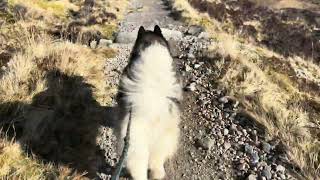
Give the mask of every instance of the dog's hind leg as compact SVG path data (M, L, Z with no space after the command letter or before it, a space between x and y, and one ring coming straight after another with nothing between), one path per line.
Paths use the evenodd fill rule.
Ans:
M136 122L137 123L132 123L130 128L130 137L128 155L127 159L126 166L129 172L134 180L147 180L148 161L149 157L148 141L148 137L145 133L145 130L144 125L140 124Z
M151 171L151 175L152 179L163 179L165 176L164 164L167 159L173 156L177 148L178 142L179 131L178 127L168 127L164 132L159 138L159 141L157 141L156 145L151 149L150 154L149 163L149 167Z

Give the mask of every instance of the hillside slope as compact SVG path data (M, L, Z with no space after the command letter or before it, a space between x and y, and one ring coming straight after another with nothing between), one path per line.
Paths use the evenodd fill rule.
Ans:
M293 0L275 1L242 0L238 1L217 0L172 0L172 6L181 16L187 22L191 24L199 24L205 27L215 41L204 58L210 59L214 58L213 64L215 68L219 68L221 73L216 83L227 89L227 93L240 101L242 109L265 127L267 131L267 139L272 140L279 140L289 157L299 168L300 174L311 179L318 179L320 174L320 163L319 155L320 151L320 103L319 94L320 70L319 65L320 39L319 32L320 24L319 3L315 1L297 1Z
M71 1L67 0L55 1L39 0L6 0L0 2L0 127L1 131L0 146L0 179L84 179L94 177L99 166L97 157L102 156L96 142L99 125L104 115L103 107L110 102L109 91L105 81L104 68L106 59L114 56L116 51L108 47L108 43L113 40L119 22L125 12L128 2L124 0L116 1L82 0Z

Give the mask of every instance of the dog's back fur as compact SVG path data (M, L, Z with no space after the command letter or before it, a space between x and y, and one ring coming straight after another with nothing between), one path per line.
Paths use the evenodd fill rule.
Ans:
M132 51L129 63L123 73L120 81L119 92L117 96L118 104L120 108L120 115L121 123L119 136L121 140L125 137L130 108L132 108L132 114L130 130L130 138L128 154L126 166L134 180L147 180L147 170L150 169L152 178L158 179L162 179L165 175L163 163L174 154L178 146L179 130L178 126L180 118L179 113L178 103L182 98L181 86L178 81L167 41L163 36L159 27L155 26L154 31L147 31L142 27L139 28L138 36Z

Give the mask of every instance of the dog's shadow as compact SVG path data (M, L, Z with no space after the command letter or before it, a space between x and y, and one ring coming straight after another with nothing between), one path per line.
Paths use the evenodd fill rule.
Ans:
M0 128L10 138L14 138L21 144L26 154L31 154L45 163L67 166L74 170L71 174L76 171L80 173L87 172L86 177L93 178L97 178L97 172L104 172L108 169L112 169L110 164L106 162L104 150L97 143L97 138L101 138L101 132L104 126L113 128L117 120L117 113L118 107L108 107L102 106L97 102L93 92L93 87L84 81L83 77L79 76L70 76L56 70L46 73L47 89L35 95L30 104L19 102L0 103ZM105 140L110 137L104 137Z

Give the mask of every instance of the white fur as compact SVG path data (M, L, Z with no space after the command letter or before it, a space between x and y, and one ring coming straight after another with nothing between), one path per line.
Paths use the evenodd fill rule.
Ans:
M126 91L127 97L126 101L132 104L132 115L130 133L130 138L128 154L126 165L132 177L136 180L147 180L147 168L151 169L152 178L161 179L166 175L163 166L164 162L174 154L177 148L179 135L179 110L175 103L167 97L175 98L181 101L182 97L181 87L176 78L174 70L172 66L173 60L167 48L159 44L154 44L144 50L140 55L140 59L134 64L133 69L135 80L133 81L126 76L122 79ZM123 138L126 131L128 119L128 114L120 130Z

